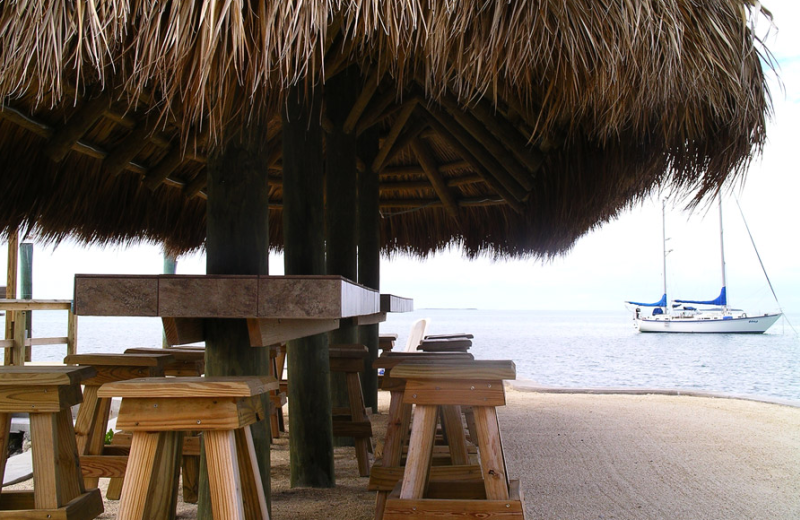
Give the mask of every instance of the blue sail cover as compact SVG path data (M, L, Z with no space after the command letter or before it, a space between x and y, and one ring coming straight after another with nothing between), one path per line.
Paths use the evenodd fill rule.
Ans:
M626 303L638 306L645 307L666 307L667 303L667 296L665 293L658 302L652 303L643 303L630 301L626 301Z
M716 299L707 301L687 300L683 300L677 299L673 301L680 303L700 304L707 305L714 305L727 306L726 287L722 287L720 295Z

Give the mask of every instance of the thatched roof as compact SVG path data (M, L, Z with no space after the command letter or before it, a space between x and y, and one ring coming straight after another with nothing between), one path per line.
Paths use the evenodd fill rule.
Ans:
M749 0L488 1L350 0L291 2L283 0L173 1L112 0L96 2L0 2L0 187L0 230L6 232L18 226L55 241L69 235L93 243L140 240L164 242L176 252L201 247L205 236L204 160L210 150L255 121L267 122L271 161L271 244L280 248L281 164L280 108L288 86L323 89L326 80L355 66L363 85L348 121L351 132L380 128L382 149L372 166L380 172L384 252L404 251L424 255L452 244L462 245L466 253L514 256L557 254L568 250L578 237L659 188L673 189L700 199L741 175L765 141L765 121L770 105L762 65L763 52L751 31Z

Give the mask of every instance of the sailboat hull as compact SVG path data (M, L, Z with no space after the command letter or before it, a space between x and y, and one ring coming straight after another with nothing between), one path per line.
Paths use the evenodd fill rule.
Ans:
M666 333L749 333L756 334L763 333L773 325L783 314L768 314L757 316L733 317L728 316L704 317L695 316L690 318L674 316L644 317L636 320L636 326L640 332Z

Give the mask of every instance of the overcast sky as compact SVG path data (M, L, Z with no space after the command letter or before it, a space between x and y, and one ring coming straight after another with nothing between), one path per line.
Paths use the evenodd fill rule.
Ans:
M458 252L444 253L423 261L400 257L382 261L382 291L412 297L416 308L433 307L499 309L541 309L624 310L623 300L657 301L662 293L661 201L653 199L579 240L569 255L549 262L525 261L494 262L488 259L464 261ZM800 263L797 225L800 187L797 153L800 130L800 3L795 0L764 1L776 18L766 42L780 64L779 76L783 86L771 82L775 113L768 132L769 141L762 157L754 162L741 189L735 190L760 254L784 311L800 314ZM688 214L679 207L667 208L668 261L668 290L670 298L705 299L716 298L721 285L717 207ZM162 271L161 251L155 246L124 248L81 248L65 242L56 249L36 244L34 254L34 298L71 298L74 273L156 274ZM777 309L732 195L724 199L725 239L729 303L752 313ZM194 254L178 260L178 273L204 273L205 258ZM272 256L269 269L272 274L282 274L282 257ZM6 243L0 244L0 270L6 272ZM763 36L769 27L762 18L757 29Z

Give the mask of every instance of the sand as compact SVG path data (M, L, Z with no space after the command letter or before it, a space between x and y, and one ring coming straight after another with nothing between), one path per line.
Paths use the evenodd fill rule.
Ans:
M800 519L800 408L734 399L657 395L601 395L528 392L508 389L508 405L498 411L510 478L520 479L526 503L526 519L716 519ZM272 446L272 519L372 519L374 512L374 493L366 491L367 479L358 477L353 448L336 448L337 487L330 489L288 489L288 439L285 435ZM372 417L376 439L384 437L388 396L381 394L381 413ZM181 503L177 518L196 518L196 507ZM106 511L100 518L115 518L117 502L105 501ZM30 488L31 480L11 488ZM375 453L380 454L380 439Z

